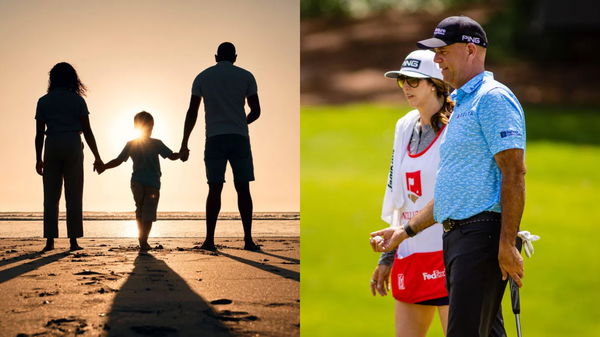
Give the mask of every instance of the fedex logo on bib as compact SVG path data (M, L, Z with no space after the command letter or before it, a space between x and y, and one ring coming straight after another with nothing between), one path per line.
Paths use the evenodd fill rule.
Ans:
M434 280L440 278L445 277L445 270L441 271L437 270L433 270L432 273L423 272L422 274L423 276L423 280Z
M412 193L409 193L409 198L414 202L420 197L422 196L421 173L420 169L419 171L410 172L406 172L406 182L407 190Z

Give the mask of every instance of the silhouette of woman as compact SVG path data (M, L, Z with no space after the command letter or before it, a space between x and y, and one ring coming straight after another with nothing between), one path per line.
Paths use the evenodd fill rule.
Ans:
M48 93L38 100L35 118L36 122L36 135L35 139L36 157L36 172L43 177L44 203L44 237L48 239L43 251L48 251L54 249L54 238L58 238L58 226L59 204L63 181L65 186L65 195L67 215L67 229L70 240L70 250L77 250L81 249L76 239L83 236L82 198L83 192L83 144L80 137L82 132L95 158L94 171L98 164L102 163L90 125L87 106L83 97L87 89L80 80L74 68L66 62L62 62L55 65L49 72L49 80ZM42 160L42 148L44 151Z

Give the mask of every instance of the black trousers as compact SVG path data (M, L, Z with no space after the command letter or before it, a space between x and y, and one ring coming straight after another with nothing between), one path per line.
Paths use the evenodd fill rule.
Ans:
M78 238L83 236L82 204L83 190L83 146L78 133L74 132L47 135L45 143L43 185L44 193L44 238L58 238L59 203L61 195L63 182L65 191L67 235L70 238Z
M447 337L506 337L503 321L501 307L501 302L507 281L502 281L498 260L498 251L501 222L499 214L497 220L488 218L483 221L474 221L443 234L443 248L446 271L446 279L449 296L449 313Z

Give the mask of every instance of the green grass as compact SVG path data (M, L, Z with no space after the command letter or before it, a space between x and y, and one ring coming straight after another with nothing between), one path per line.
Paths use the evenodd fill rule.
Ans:
M352 105L343 107L304 107L301 116L301 203L302 217L301 248L302 260L301 275L301 335L306 336L390 336L394 335L393 298L372 297L369 290L369 279L378 259L368 245L368 232L387 226L378 218L390 159L395 121L410 109L397 106ZM526 106L528 140L527 149L527 198L522 227L542 237L535 245L536 255L525 262L526 270L525 285L521 292L523 334L528 337L540 336L600 336L600 326L596 306L600 301L600 251L596 236L600 222L600 208L597 201L600 191L600 115L587 110L566 110ZM508 336L516 335L508 294L503 302ZM436 318L428 336L443 336L440 325Z

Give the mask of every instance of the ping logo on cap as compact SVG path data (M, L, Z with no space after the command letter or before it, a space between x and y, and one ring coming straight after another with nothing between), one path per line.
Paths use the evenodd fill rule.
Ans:
M462 41L468 41L468 42L477 44L481 43L481 39L478 37L474 37L466 35L462 35Z
M403 62L402 67L403 68L408 67L410 68L419 69L421 61L416 59L407 59Z
M442 28L436 28L434 31L434 35L445 35L446 33L446 29Z

